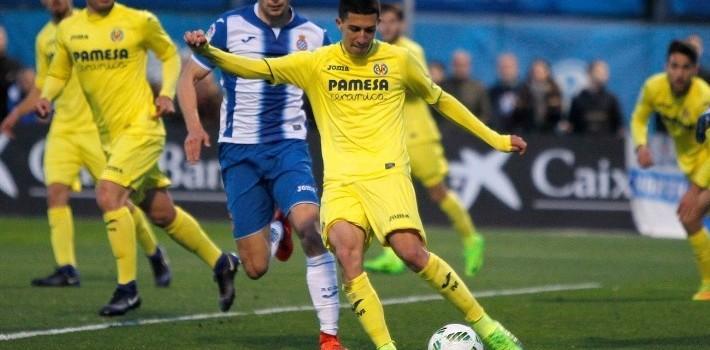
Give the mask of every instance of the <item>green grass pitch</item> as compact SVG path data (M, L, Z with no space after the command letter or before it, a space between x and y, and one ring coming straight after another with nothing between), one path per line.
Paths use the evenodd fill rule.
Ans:
M43 289L29 287L29 279L49 273L53 265L45 218L0 218L0 349L317 349L317 322L313 311L275 312L273 308L310 305L305 283L303 255L299 248L288 263L274 261L268 274L260 280L253 282L240 273L237 279L237 298L232 310L240 314L229 317L113 328L56 335L45 335L9 341L2 338L21 332L87 326L119 321L156 320L199 314L217 313L217 290L208 267L156 229L161 244L167 248L173 270L173 284L165 290L153 285L147 261L140 252L138 280L143 306L124 317L108 320L97 316L97 309L110 298L115 282L115 268L102 223L97 220L76 219L76 248L82 280L81 288ZM710 349L710 304L689 301L699 282L690 249L685 241L648 239L628 234L588 234L582 231L514 230L482 229L488 242L484 270L474 278L465 278L470 289L486 294L532 287L599 283L599 288L484 297L479 300L491 315L501 321L531 349ZM462 316L447 302L436 300L384 306L391 333L401 349L425 350L429 336L445 323L462 322ZM381 299L431 295L435 292L412 273L399 276L370 275ZM429 228L430 247L460 272L463 264L457 236L449 228ZM350 350L373 348L351 311L341 309L340 335ZM204 222L204 227L224 250L235 250L227 222ZM272 309L272 313L257 316L253 311ZM380 248L372 246L367 256L378 254Z

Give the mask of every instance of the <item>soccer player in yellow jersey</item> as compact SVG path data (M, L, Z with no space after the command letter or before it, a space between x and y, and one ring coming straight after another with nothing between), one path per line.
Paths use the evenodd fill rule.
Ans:
M86 167L95 180L99 176L106 162L97 127L94 123L90 109L82 93L76 76L71 78L61 95L56 101L55 112L46 143L44 157L44 165L51 243L58 268L47 277L34 279L32 285L49 287L78 286L80 282L74 250L74 230L72 213L69 204L70 190L80 188L78 177L81 167ZM12 129L21 116L32 111L42 88L51 59L54 55L57 24L73 13L71 0L44 0L43 4L51 14L52 18L37 35L35 47L35 56L37 74L36 87L28 95L4 120L0 128L5 133L12 136ZM156 239L140 208L132 207L131 212L136 223L137 238L149 258L157 286L169 286L171 276L162 248L157 245Z
M665 72L651 76L643 85L631 120L631 129L638 162L641 167L646 168L653 165L653 157L647 144L648 120L652 112L657 113L674 141L678 164L689 180L689 188L680 201L677 211L678 216L688 235L689 242L693 250L701 278L701 285L693 300L710 301L710 240L707 229L703 225L703 218L710 208L710 151L695 140L695 132L699 117L710 107L710 87L696 75L698 71L698 54L688 43L681 41L672 41L668 48Z
M425 101L408 93L405 101L403 113L408 153L410 157L411 174L427 188L430 198L436 202L452 223L462 241L465 264L464 272L471 277L481 269L483 261L484 238L476 231L470 216L455 193L447 187L445 180L448 171L448 167L441 141L440 133ZM384 42L406 48L426 67L426 62L423 50L417 43L403 35L404 29L404 14L400 6L383 3L378 28ZM370 271L396 274L405 271L405 265L390 248L386 248L381 255L364 263L365 268Z
M224 52L209 45L202 31L185 33L185 40L197 53L209 59L223 70L249 79L265 79L277 84L288 83L302 88L310 99L321 138L324 166L324 191L322 199L321 222L324 242L335 254L342 268L345 292L359 321L377 349L396 349L386 324L382 305L363 268L364 249L374 236L381 244L391 246L395 252L409 267L459 309L490 350L523 348L518 340L499 323L490 318L478 303L457 273L442 259L426 249L426 237L419 216L409 170L409 159L406 147L403 110L407 90L434 106L443 114L500 151L523 152L527 146L520 137L497 134L471 114L462 104L431 81L421 63L405 49L374 40L380 9L378 0L341 0L336 22L342 34L342 41L311 52L303 51L276 58L253 59Z
M112 299L98 312L104 316L121 315L140 305L136 282L136 239L134 221L129 209L129 196L144 209L154 223L164 228L173 239L197 255L213 269L220 292L220 307L225 312L231 305L234 298L233 278L236 271L236 256L222 253L207 236L194 218L174 204L167 190L170 181L160 170L157 163L165 142L165 131L160 115L174 111L173 99L180 63L177 49L153 14L117 4L112 0L87 0L87 8L62 21L58 27L56 37L56 51L46 77L37 109L41 116L51 112L51 102L60 94L70 78L75 75L94 115L97 125L106 127L107 133L105 144L108 154L107 164L100 175L96 190L98 204L102 211L113 253L117 261L118 285ZM153 51L162 64L163 86L155 102L146 77L147 50Z

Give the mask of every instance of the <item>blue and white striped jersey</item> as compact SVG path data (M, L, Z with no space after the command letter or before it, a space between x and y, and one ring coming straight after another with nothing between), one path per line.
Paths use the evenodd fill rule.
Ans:
M221 82L225 94L221 107L219 142L243 144L254 144L270 142L286 139L306 139L306 116L303 110L302 90L292 85L274 85L262 80L245 79L229 74L223 74ZM303 50L314 50L330 43L325 31L305 18L300 16L291 8L293 16L289 24L281 28L272 28L257 16L257 4L226 12L212 24L207 34L210 44L227 52L253 58L276 57ZM193 60L210 71L216 67L207 60L197 55L193 55Z

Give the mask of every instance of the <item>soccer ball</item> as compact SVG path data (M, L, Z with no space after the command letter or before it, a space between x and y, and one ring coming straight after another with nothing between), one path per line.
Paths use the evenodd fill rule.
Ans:
M459 324L449 324L442 327L435 332L430 339L428 345L428 350L484 350L484 347L479 337L470 327Z

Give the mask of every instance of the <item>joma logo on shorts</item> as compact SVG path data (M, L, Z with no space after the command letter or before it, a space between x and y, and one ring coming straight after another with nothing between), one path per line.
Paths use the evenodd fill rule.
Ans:
M120 168L114 167L116 166L110 166L110 165L105 168L108 170L112 171L123 174L123 170Z
M301 192L306 191L314 192L315 194L316 190L315 187L308 185L299 185L297 188L297 192Z
M406 219L410 217L409 214L403 213L399 214L396 214L392 215L389 217L389 221L393 221L399 219Z

